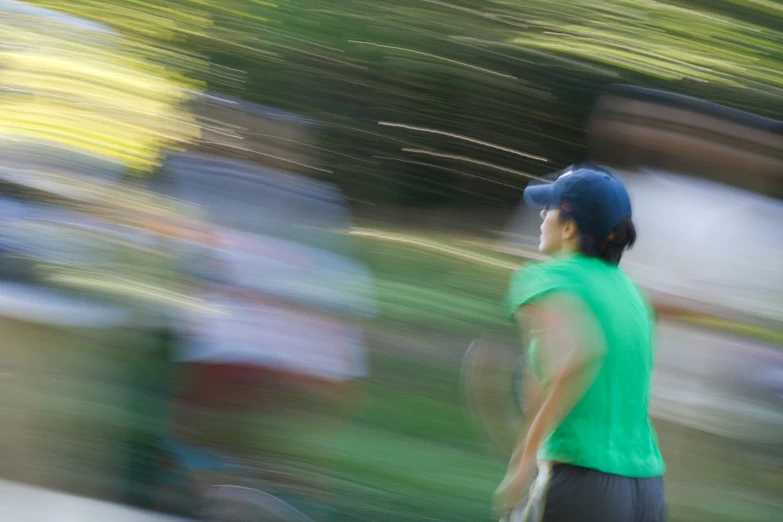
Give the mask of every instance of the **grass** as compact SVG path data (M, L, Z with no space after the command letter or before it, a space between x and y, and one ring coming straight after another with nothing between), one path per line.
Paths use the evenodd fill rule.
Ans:
M375 238L359 238L360 250L376 279L376 286L384 320L410 326L475 336L483 330L489 328L509 332L510 325L503 317L502 301L514 262L501 254L451 244L449 250L432 250L431 245L442 246L444 241L418 236L406 236L416 239L416 244L402 243ZM507 266L501 267L486 264L487 258ZM481 256L471 259L470 254Z
M363 498L373 506L372 511L361 511L367 520L488 520L490 496L504 469L477 434L460 400L456 359L424 360L386 351L374 355L373 366L372 407L345 433L341 464L345 476L355 479L344 487L348 498ZM378 281L384 320L416 330L416 334L435 337L444 331L468 340L487 328L508 340L516 340L515 328L503 319L501 305L510 271L424 247L363 238L362 250ZM672 521L686 522L702 520L726 522L773 520L781 506L774 492L783 490L781 478L772 478L757 467L749 466L738 446L730 441L664 423L657 423L663 449L669 463L667 482ZM346 502L344 514L349 521L357 508ZM354 486L361 478L374 485L371 489ZM464 346L453 347L460 355ZM482 256L497 255L484 250ZM399 499L410 499L398 505Z
M366 237L358 239L362 255L376 276L382 315L369 329L371 375L361 409L348 417L330 439L317 425L299 426L296 432L279 432L290 446L324 465L333 475L338 490L334 504L340 521L413 522L489 520L492 492L506 466L486 445L463 406L458 367L468 341L486 330L510 342L516 339L515 327L503 319L501 303L510 269L487 265L485 256L505 262L509 260L487 251L470 250L484 257L455 255L449 250ZM9 459L26 446L26 454L43 463L37 474L44 481L48 466L86 472L105 484L118 477L128 456L127 445L132 433L160 430L161 420L154 410L159 403L151 396L131 409L127 390L134 366L150 359L154 343L138 333L117 331L87 338L79 335L33 329L5 321L6 355L17 362L15 371L37 369L24 380L2 381L7 427L21 419L20 405L34 419L22 441L6 429L1 448ZM662 446L669 465L667 480L673 522L738 522L772 520L779 512L780 477L748 464L736 443L658 422ZM68 480L51 480L55 486L70 487ZM258 418L261 429L269 427L268 419ZM144 372L156 371L153 363ZM461 250L457 241L448 244Z

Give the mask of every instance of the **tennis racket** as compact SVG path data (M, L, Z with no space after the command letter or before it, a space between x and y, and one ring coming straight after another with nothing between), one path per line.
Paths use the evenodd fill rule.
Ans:
M254 488L232 485L218 485L208 488L204 495L204 503L201 514L204 520L210 522L312 522L314 521L286 502L269 493Z
M461 375L463 391L468 408L478 427L496 451L505 456L510 456L517 441L519 430L525 411L522 389L524 370L523 359L519 352L507 346L481 338L473 341L469 346L463 360Z

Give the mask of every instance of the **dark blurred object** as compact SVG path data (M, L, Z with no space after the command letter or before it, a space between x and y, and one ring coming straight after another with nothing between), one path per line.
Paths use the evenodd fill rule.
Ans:
M612 85L598 100L588 125L587 136L591 155L594 159L618 168L629 169L644 167L696 174L718 181L758 192L779 195L783 173L783 122L730 108L704 100L674 93L628 85Z

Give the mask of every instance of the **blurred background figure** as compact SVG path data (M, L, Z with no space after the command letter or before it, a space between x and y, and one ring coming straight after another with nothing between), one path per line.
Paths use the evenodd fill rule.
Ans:
M76 511L86 519L118 517L105 501L121 505L130 518L165 512L219 520L466 521L488 517L492 492L503 475L510 440L524 414L518 333L501 311L510 271L537 257L539 216L518 205L523 188L574 161L593 159L609 166L631 189L640 240L622 265L649 294L658 312L658 359L651 407L665 460L671 521L775 521L781 507L783 290L781 97L783 61L778 33L782 14L769 2L564 1L414 0L393 5L365 0L291 1L212 0L0 0L0 385L0 454L3 460L0 518L41 520Z
M209 486L215 472L227 468L226 455L243 460L253 475L265 479L264 491L289 487L312 508L298 507L318 519L329 506L328 461L340 421L357 401L367 372L364 336L359 322L377 315L370 271L353 257L347 209L340 193L331 186L260 165L204 154L169 154L160 178L163 190L197 204L215 218L205 225L206 240L182 259L183 272L193 277L193 292L205 306L177 316L170 362L177 365L170 432L162 443L200 483ZM277 494L288 497L292 491Z

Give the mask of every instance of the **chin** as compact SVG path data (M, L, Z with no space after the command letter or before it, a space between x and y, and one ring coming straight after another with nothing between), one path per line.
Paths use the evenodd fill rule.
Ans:
M542 254L549 256L550 256L554 255L557 251L557 249L555 249L551 248L551 246L544 243L540 243L538 247L538 251Z

